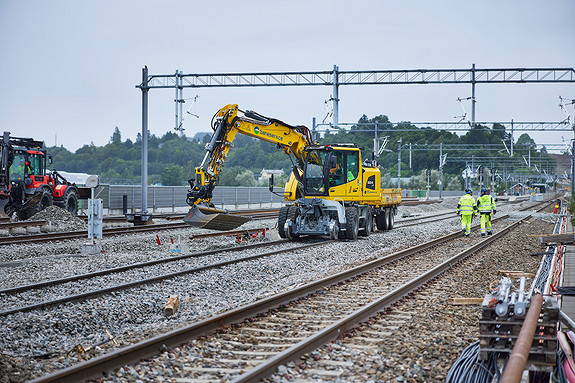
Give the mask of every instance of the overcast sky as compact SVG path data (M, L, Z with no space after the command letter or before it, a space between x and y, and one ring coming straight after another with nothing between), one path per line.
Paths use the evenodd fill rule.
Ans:
M105 145L118 125L124 139L135 139L141 128L141 91L135 87L141 80L143 66L147 65L151 74L173 74L177 69L187 73L253 72L260 71L327 71L338 65L341 70L442 69L490 68L575 67L575 0L471 1L302 1L158 1L130 0L66 1L0 0L0 127L16 136L33 137L74 151L86 144ZM399 85L339 86L340 122L356 122L365 113L369 118L385 113L391 121L454 121L463 112L457 99L471 96L471 85ZM200 118L189 115L184 121L185 133L190 136L208 130L212 115L222 106L232 103L290 123L311 126L313 116L321 123L326 114L326 100L331 97L332 87L301 87L184 89L184 98L199 97L190 110ZM575 100L575 84L477 84L476 121L560 121L565 118L559 106L559 96ZM153 134L162 135L174 128L174 90L152 89L149 95L149 129ZM537 143L561 143L561 136L568 140L574 137L572 132L531 133ZM464 101L463 105L470 116L471 105Z

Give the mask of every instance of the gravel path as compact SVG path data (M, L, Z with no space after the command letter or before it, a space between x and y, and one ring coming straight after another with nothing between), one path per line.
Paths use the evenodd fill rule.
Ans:
M257 299L342 270L375 258L383 254L399 250L460 229L457 217L449 220L398 229L361 238L354 242L338 242L323 247L283 254L252 262L204 272L137 289L133 289L85 302L80 305L68 304L54 308L0 317L0 343L3 350L0 362L1 373L13 367L22 371L13 381L22 381L78 362L82 358L74 353L66 355L76 344L88 346L105 339L105 328L115 335L120 347ZM158 246L155 239L156 233L165 245L173 238L179 238L193 251L233 246L236 238L190 239L190 235L202 230L188 228L174 231L105 238L101 241L104 254L85 256L80 253L82 241L77 240L47 244L15 245L5 246L0 257L0 278L1 288L76 274L169 256L168 245ZM441 203L419 206L401 206L395 221L400 222L403 215L423 214L428 215L454 211L457 198L448 198ZM176 314L168 318L164 316L163 309L168 297L174 294L180 295L180 306ZM276 224L275 220L249 222L241 228L251 228ZM500 206L498 214L530 204L526 202L508 207ZM89 355L110 351L110 346L106 345ZM42 295L42 300L56 299L48 293ZM9 297L0 296L3 306ZM99 285L97 281L91 281L95 288ZM84 288L85 282L75 282Z

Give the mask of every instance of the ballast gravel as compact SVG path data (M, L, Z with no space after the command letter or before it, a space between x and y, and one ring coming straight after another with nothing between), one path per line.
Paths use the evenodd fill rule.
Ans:
M446 220L401 228L360 238L353 242L337 242L314 248L294 251L217 269L192 274L154 284L126 290L78 303L0 317L0 344L3 350L0 356L0 376L10 376L9 381L20 382L74 364L79 361L112 350L112 344L105 344L84 355L71 351L78 344L88 347L107 338L106 329L112 334L121 347L258 299L340 271L390 253L460 230L458 216ZM48 243L4 246L0 255L0 289L166 257L174 256L168 249L172 240L185 244L193 252L232 246L241 246L235 237L216 237L205 239L194 239L193 235L206 230L187 228L160 232L106 237L101 240L103 253L95 255L81 254L82 240L73 240ZM459 198L445 198L443 202L426 205L399 207L395 222L400 223L403 217L431 216L454 211ZM240 229L271 227L272 239L277 239L276 220L247 222ZM169 296L177 294L180 298L180 306L174 316L166 317L163 310ZM75 282L79 291L101 289L101 282L98 278ZM40 291L37 298L44 301L59 298L59 289ZM498 205L498 214L533 204L527 201L511 205ZM6 294L0 294L2 306L14 299ZM53 228L58 226L59 217L52 221ZM60 231L69 231L69 225L62 225ZM78 230L81 222L71 220ZM144 278L147 271L138 276Z

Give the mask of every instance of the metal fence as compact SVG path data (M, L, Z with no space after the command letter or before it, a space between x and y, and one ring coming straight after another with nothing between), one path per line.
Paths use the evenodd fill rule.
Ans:
M239 187L219 186L214 189L212 201L216 206L229 209L278 208L285 202L283 198L283 188L275 188L272 194L267 187ZM108 214L123 214L123 196L126 195L128 212L133 213L141 210L141 185L101 185L95 198L101 198ZM147 187L148 195L148 212L165 212L186 211L188 207L186 203L186 198L189 188L185 186L151 186ZM442 191L442 197L462 196L462 191ZM440 193L436 190L430 190L430 198L437 199ZM403 190L402 196L412 196L413 191ZM87 201L80 201L80 208L87 207Z
M270 192L267 187L235 187L219 186L214 189L214 195L211 202L223 208L264 208L277 206L283 202L283 188L274 188L275 194ZM110 213L122 213L124 194L127 198L127 208L129 212L141 211L141 185L101 185L102 187L96 197L102 199L104 203L104 207ZM186 198L189 187L183 186L147 186L148 198L148 211L154 212L159 211L176 211L187 207Z

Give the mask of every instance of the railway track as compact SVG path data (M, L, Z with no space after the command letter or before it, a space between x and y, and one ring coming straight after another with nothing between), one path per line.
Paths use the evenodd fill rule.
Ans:
M88 233L86 229L77 231L55 232L21 235L13 235L4 237L0 237L0 246L4 245L47 242L72 239L87 238ZM140 226L136 226L109 228L103 229L103 236L105 237L129 234L160 231L167 230L174 230L191 227L183 222L171 222L163 224L155 224ZM252 217L255 220L260 220L272 218L276 218L278 210L257 210L252 212L242 211L232 212L233 215L244 215ZM12 223L8 222L4 223L0 223L0 228L10 229L16 227L42 226L47 224L46 221L24 221ZM231 231L193 234L193 238L206 238L225 235L235 235L245 233L247 230L235 230ZM155 218L178 219L183 219L183 215L162 215ZM110 217L110 221L122 221L121 217Z
M480 250L474 255L462 260L417 291L396 301L336 338L301 356L296 360L280 366L265 382L278 381L289 376L289 381L390 381L445 382L448 371L463 349L477 341L479 328L477 321L481 310L480 305L454 305L454 298L481 298L488 292L490 283L500 278L499 270L508 270L510 265L514 265L514 270L536 273L541 257L528 257L522 244L530 225L519 224L504 237ZM388 266L393 271L404 266L400 263ZM468 381L459 376L451 376L452 381ZM516 251L512 252L505 246L511 244ZM530 247L535 251L539 249L536 243ZM486 370L484 376L494 372ZM486 368L486 364L474 368Z
M225 313L183 328L95 358L83 363L41 378L36 381L73 381L96 375L104 371L141 358L168 347L167 354L170 358L177 352L168 348L218 330L224 325L230 325L248 319L243 325L227 327L214 338L200 339L179 348L187 350L200 362L200 366L187 368L182 373L189 378L236 379L233 381L257 381L274 372L277 367L297 358L353 327L353 323L364 320L424 285L455 264L501 237L522 223L518 220L493 236L478 242L464 251L460 251L469 241L460 237L461 233L457 232L422 245L386 256L361 266ZM217 354L220 358L206 359L207 355L197 354L196 349L211 349L197 346L204 341L219 345ZM438 247L441 243L455 239L449 252L442 246L438 256L428 257L422 250ZM400 258L403 266L399 274L391 274L382 266L396 263ZM376 299L372 294L376 291L380 298ZM295 301L294 306L282 306ZM347 297L353 297L354 302L348 301ZM264 336L269 342L262 341ZM249 372L240 373L249 368ZM397 288L389 289L394 284ZM307 306L312 301L317 303Z
M2 296L18 294L17 300L20 304L24 303L26 305L0 311L0 316L8 315L53 307L67 303L93 299L108 294L145 285L158 283L170 279L211 269L219 268L242 262L246 262L261 258L296 250L300 250L323 245L333 241L323 241L305 244L291 244L287 241L274 241L231 248L221 249L176 257L167 258L111 269L42 282L40 283L14 287L0 290ZM242 253L248 250L263 247L277 247L281 244L290 246L260 253L248 255L185 269L162 274L158 274L147 278L140 275L133 275L129 276L132 281L101 288L97 290L86 291L79 293L81 287L76 284L70 284L67 290L75 293L66 296L66 289L61 289L63 297L53 300L30 303L43 295L40 290L72 282L98 277L101 285L106 283L102 277L107 275L116 274L152 266L180 261L192 258L198 258L228 252ZM120 275L113 279L123 281L128 278ZM21 294L27 291L31 292L28 297ZM169 266L169 270L176 267Z
M30 243L37 243L66 240L82 238L87 238L89 232L82 230L77 231L72 231L43 233L23 235L15 235L4 237L0 237L0 246L6 245ZM164 224L155 224L143 226L135 226L115 228L106 228L102 230L102 236L107 237L118 235L130 234L189 228L189 226L182 222L171 222ZM0 229L4 228L9 229L15 227L42 226L46 224L46 221L25 221L21 222L7 223L0 224ZM250 212L249 214L254 220L275 219L279 210L267 210ZM247 230L232 230L232 231L195 234L191 235L195 238L206 238L227 235L235 235L244 233ZM426 218L426 217L417 217L400 220L397 227L406 227L414 224L405 224L408 222L420 221ZM445 213L432 217L427 217L428 222L433 222L439 220L453 218L449 217L438 219L435 218L449 215L453 213ZM160 217L170 220L182 219L184 215L165 215ZM243 215L249 213L245 211L232 212L231 214ZM121 217L112 217L112 221L119 221Z
M6 237L0 237L0 246L14 244L37 243L49 242L62 240L83 239L87 239L87 231L69 231L67 232L56 232L35 234L23 235L18 235ZM177 223L157 224L142 226L138 226L123 228L109 228L103 229L103 237L108 237L121 235L172 230L176 230L186 228L190 228L190 226L182 222ZM197 238L206 238L220 236L243 234L249 232L261 231L266 228L262 227L254 229L225 231L223 232L212 232L191 234L190 237Z
M309 244L293 243L283 240L278 241L250 244L219 249L178 256L174 256L102 270L24 285L0 289L0 296L19 294L18 299L20 305L28 299L21 294L30 291L34 291L33 297L38 297L37 290L94 278L100 278L114 274L124 273L155 266L180 262L181 264L177 266L169 266L170 272L162 274L157 273L153 277L136 275L129 276L136 281L106 287L96 290L79 293L77 284L68 285L76 292L55 300L35 302L18 307L8 308L4 307L0 312L1 316L56 306L61 304L95 298L107 294L147 284L156 283L164 280L213 268L221 267L241 262L245 262L285 252L323 245L334 241L322 241ZM231 252L240 253L253 249L264 247L275 247L285 245L289 247L279 249L218 262L210 265L205 265L189 268L187 264L179 261L199 258ZM411 223L403 223L400 227L425 224L442 220L456 218L452 213L447 213L432 217L423 217L404 220ZM438 243L442 243L458 237L460 233L457 232L429 243L426 245L432 247ZM246 231L233 231L226 234L244 233ZM170 270L177 267L180 271L174 272ZM114 279L126 279L121 276ZM61 290L59 295L66 295ZM507 215L497 218L504 219ZM210 232L206 237L212 236Z
M403 219L399 221L397 221L394 225L395 228L400 228L428 223L436 222L449 219L458 218L455 212L446 212L448 213L443 213L430 216L423 216L412 218ZM498 203L498 207L499 206L510 204L508 201L503 203ZM494 222L495 220L498 218L494 218Z
M77 231L41 233L22 235L13 235L4 237L0 237L0 246L14 244L39 243L83 238L87 238L88 233L84 230ZM168 230L175 230L183 228L189 228L189 226L182 222L171 222L164 224L154 224L150 225L109 228L103 229L103 236L105 237L136 233L149 232ZM279 209L266 209L262 210L244 211L245 210L229 212L233 215L244 215L252 217L253 220L276 219ZM0 224L0 230L4 229L8 230L16 227L20 227L24 228L32 226L38 227L46 225L47 221L30 221L14 222L4 219ZM233 235L242 234L246 230L235 230L237 231L217 232L197 234L193 235L194 238L203 238L214 237L224 235ZM165 214L155 216L155 218L162 218L168 220L181 220L185 216L181 214ZM415 224L405 224L410 221L421 221L425 217L418 217L400 220L397 227L404 227ZM125 216L111 216L103 218L105 222L121 222L126 221ZM414 205L434 203L439 201L419 201L413 200L405 203L405 205ZM434 217L427 217L429 222L451 218L449 217L438 219L434 218L451 214L445 213ZM86 217L80 217L86 220Z
M103 270L30 284L0 289L0 295L4 296L18 294L18 304L23 306L9 308L5 307L0 308L0 316L57 306L65 303L91 299L107 294L148 284L154 283L184 275L196 273L209 269L227 266L235 263L244 262L281 253L323 245L334 241L323 241L306 244L281 240L280 241L266 242L230 247L184 255L169 257ZM171 265L162 269L180 269L180 271L144 277L139 274L127 276L135 281L81 293L78 293L79 285L74 282L95 278L99 278L102 284L106 284L103 277L115 274L132 272L137 269L143 269L155 266L176 263L180 265ZM219 255L232 252L240 254L248 250L264 247L281 247L283 244L285 248L244 256L234 256L233 259L191 268L183 261L191 259L195 260L212 255ZM67 295L64 289L60 289L59 293L62 297L56 300L44 301L38 301L38 297L43 295L38 291L56 286L66 284L75 293ZM434 217L430 219L424 216L425 222L412 223L421 219L410 219L408 224L404 224L398 227L415 225L425 223L434 222L455 217L450 212L447 217ZM460 233L454 233L450 236L441 239L438 243L456 238ZM125 280L125 277L117 276L113 280ZM234 231L226 234L244 233L246 231ZM31 291L30 298L22 294ZM212 233L205 236L198 235L202 238L209 237Z
M138 275L129 277L139 280L137 282L118 285L82 293L77 292L80 285L73 283L93 278L100 278L113 274L126 273L136 269L142 269L178 262L189 259L198 259L206 256L231 252L241 253L245 250L271 246L286 245L288 241L277 241L270 243L259 243L243 246L238 246L186 255L174 256L103 270L55 279L19 286L10 287L0 290L0 294L5 295L19 294L18 301L19 307L1 307L0 316L50 307L68 302L94 298L99 296L149 283L154 283L166 279L189 273L199 272L211 267L220 267L230 264L255 259L259 257L274 255L280 252L288 251L291 249L268 252L258 255L253 255L243 258L236 258L231 261L220 262L216 265L199 267L190 269L188 265L171 266L171 268L185 269L185 271L176 273L172 272L152 277L142 277ZM37 301L38 294L37 290L56 286L68 284L69 288L74 290L76 294L66 294L63 289L59 289L59 295L65 297L49 301ZM426 223L441 219L454 218L446 213L449 217L430 219L426 217L408 219L409 222L427 219ZM31 296L37 298L31 304L23 293L34 290ZM222 235L222 233L207 233L193 237L197 238L205 238L217 235ZM244 230L223 233L227 235L238 234L245 234ZM8 262L0 265L8 267L14 264L20 264L21 260L14 262ZM307 247L295 244L292 249Z

